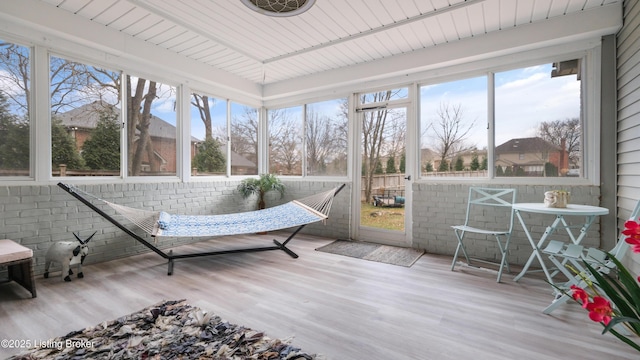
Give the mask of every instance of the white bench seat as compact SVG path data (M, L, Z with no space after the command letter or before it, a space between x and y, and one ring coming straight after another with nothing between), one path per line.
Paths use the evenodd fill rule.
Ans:
M7 267L8 277L8 281L14 281L19 284L31 293L33 299L36 297L35 281L33 271L33 252L31 249L21 245L12 240L6 239L2 239L0 242L0 266Z

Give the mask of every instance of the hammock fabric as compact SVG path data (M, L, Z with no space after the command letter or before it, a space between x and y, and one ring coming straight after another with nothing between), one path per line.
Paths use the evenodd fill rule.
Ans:
M214 215L174 215L159 211L152 211L134 208L112 203L99 198L67 184L57 183L60 187L126 233L162 257L168 260L168 275L172 275L174 260L179 259L244 252L251 252L273 250L282 250L294 258L299 257L286 246L301 229L308 224L327 219L334 198L342 189L345 185L317 194L270 208L262 210L232 214ZM270 246L181 254L174 254L172 249L167 253L135 233L81 195L80 192L105 203L149 234L155 237L173 237L186 236L191 237L232 235L270 231L298 227L283 243L273 239L274 246Z
M262 210L233 214L206 216L171 215L163 212L159 215L157 236L217 236L263 232L289 228L308 224L326 219L326 216L311 211L293 202L290 202L282 205Z
M170 214L163 211L159 212L137 209L101 200L152 236L177 237L220 236L264 232L301 226L327 219L332 203L336 189L327 191L277 206L261 210L231 214L209 215L180 215Z

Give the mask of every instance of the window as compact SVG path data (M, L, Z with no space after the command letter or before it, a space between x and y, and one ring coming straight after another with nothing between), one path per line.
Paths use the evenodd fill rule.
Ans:
M358 153L361 163L360 171L361 175L360 183L363 191L363 202L372 203L376 206L382 204L373 199L373 195L388 196L402 196L405 188L404 174L406 170L407 111L408 101L402 101L392 102L391 99L404 99L403 93L407 93L409 88L401 88L392 90L383 90L378 92L358 95L359 102L356 107L358 115L357 119L360 135L360 143ZM399 229L403 230L405 220L401 220ZM364 224L368 222L363 217L360 221ZM363 104L371 104L367 106Z
M230 127L231 149L230 157L231 163L231 175L254 175L258 174L258 109L235 103L231 103L231 123Z
M269 135L269 170L272 174L295 176L346 176L348 167L348 102L347 98L341 98L286 108L270 109L267 112Z
M31 49L26 47L0 40L0 177L11 176L30 176L30 109L29 98L31 82Z
M571 60L495 73L495 160L496 176L514 176L547 177L572 176L581 166L582 153L581 146L581 101L580 60Z
M420 164L422 177L444 176L451 177L467 177L488 176L487 167L487 143L488 139L487 126L487 82L486 77L478 77L456 81L423 86L420 89Z
M420 87L420 116L421 138L420 161L422 177L444 176L453 177L482 176L509 177L515 176L530 177L546 177L579 176L583 157L581 145L582 132L581 91L581 60L570 60L494 73L494 119L487 119L487 79L482 77ZM493 151L494 169L487 168L488 150ZM488 139L493 136L495 147L487 150ZM496 131L487 132L487 124Z
M121 127L120 114L120 72L103 69L57 57L51 55L50 60L51 136L52 176L120 176L120 131Z
M297 107L274 109L270 109L267 113L269 133L269 172L273 174L302 176L303 142L304 129L303 125L302 106Z
M192 175L196 176L211 175L226 175L227 163L227 108L225 100L220 99L196 93L191 94L191 161Z
M176 91L174 87L154 81L127 75L126 79L127 113L127 145L126 143L129 176L148 176L177 175L177 144L176 113L175 109L176 101L175 95Z
M348 137L348 114L347 99L337 99L306 105L305 132L306 154L306 176L346 176L348 165L347 161Z
M387 102L399 100L404 100L408 99L408 88L404 87L405 88L398 88L390 90L378 92L362 94L360 96L360 101L361 105L371 104L372 103Z

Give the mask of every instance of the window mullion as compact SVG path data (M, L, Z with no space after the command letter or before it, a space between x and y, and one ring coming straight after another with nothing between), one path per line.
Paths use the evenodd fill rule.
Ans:
M487 163L488 177L491 179L495 178L495 159L495 75L492 71L487 74L487 130L488 134L487 159Z
M36 181L41 182L48 181L51 177L51 160L52 156L51 147L51 126L49 80L49 55L46 49L36 45L33 52L34 56L33 67L33 79L31 86L33 94L32 109L29 109L32 128L31 134L32 138L31 155L31 162L33 171L33 175Z

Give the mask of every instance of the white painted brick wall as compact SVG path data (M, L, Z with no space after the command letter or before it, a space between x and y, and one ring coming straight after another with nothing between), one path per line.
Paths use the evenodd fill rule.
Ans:
M81 237L85 238L97 231L90 243L90 253L86 260L88 264L111 260L151 251L56 185L46 186L7 186L0 188L0 237L14 240L34 250L35 271L38 275L44 272L45 255L52 242L74 240L73 232L79 232ZM141 209L158 210L183 214L222 214L255 210L254 199L243 199L236 191L237 181L218 182L119 184L77 185L80 189L106 200L119 204ZM302 232L333 237L349 237L349 189L345 188L336 201L326 226L320 223L307 226ZM267 205L271 206L335 187L337 183L324 183L288 182L286 186L286 196L281 200L277 194L268 194ZM118 215L109 207L98 201L92 201L102 210L124 224L135 233L153 243L154 239ZM168 248L200 240L196 238L162 238L158 244L158 248ZM158 263L165 261L158 256Z
M137 242L56 185L46 186L7 186L0 188L0 238L12 239L34 250L36 274L44 272L44 255L53 241L74 240L72 232L79 231L84 238L97 231L91 243L88 263L101 262L149 251L146 247ZM78 186L84 190L112 202L133 207L187 214L216 214L231 213L254 210L254 199L242 199L235 189L239 181L217 182L126 184L95 184ZM450 226L464 222L469 184L439 184L413 183L413 246L435 254L453 255L457 242ZM333 238L349 238L351 229L350 212L351 184L347 185L336 198L327 224L317 223L309 225L301 232ZM340 183L316 181L285 181L286 193L282 199L275 193L268 194L267 205L272 206L332 188ZM510 251L509 261L513 264L524 264L531 252L531 248L520 225L516 220ZM599 188L592 186L568 187L573 203L598 205ZM498 252L494 241L478 237L467 248L475 256L495 261ZM551 187L518 185L518 202L542 202L543 193ZM550 222L550 218L537 214L525 214L525 219L534 237L539 238ZM596 220L583 244L590 246L599 246L599 224ZM199 240L187 238L162 239L162 248L172 247ZM498 220L488 213L483 220L490 224ZM152 239L131 225L130 229L151 241ZM100 208L109 214L115 215L114 211L104 204ZM158 262L165 261L158 256Z
M451 226L464 223L469 187L475 185L467 184L436 184L414 183L413 188L413 247L424 249L430 253L453 255L458 242ZM523 265L531 254L532 248L517 218L514 218L514 230L509 248L509 263ZM469 243L464 242L470 256L492 261L499 259L495 237L487 241L484 236L472 235ZM597 206L600 193L598 187L591 186L562 187L571 192L571 202ZM516 202L541 202L544 197L544 192L554 188L549 186L540 186L519 185L515 186L489 186L493 187L515 187L518 192ZM548 225L553 221L554 217L550 215L523 213L523 218L535 240L540 238ZM596 219L582 244L589 246L599 246L600 241L599 228L599 221ZM504 219L490 214L486 214L476 220L484 221L488 226ZM581 224L583 217L566 217L571 226ZM566 233L558 232L550 238L568 241ZM475 186L486 186L477 183Z

